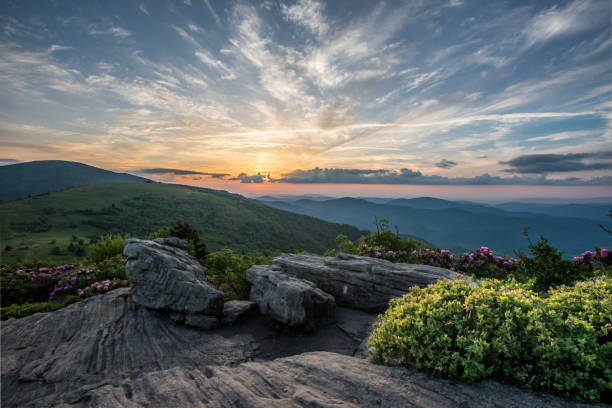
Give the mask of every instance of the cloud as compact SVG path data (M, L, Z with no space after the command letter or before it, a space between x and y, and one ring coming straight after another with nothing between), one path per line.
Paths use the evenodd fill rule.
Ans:
M454 161L451 161L446 159L442 159L441 161L435 164L437 168L438 167L444 169L449 169L458 165L458 163Z
M587 137L601 135L602 131L597 129L595 130L567 131L550 134L541 136L532 137L525 140L531 142L540 141L550 141L555 142L567 140L574 140Z
M318 37L323 37L327 32L329 28L323 15L325 6L324 4L317 1L309 0L300 0L292 6L288 6L284 4L281 5L282 12L286 19L307 28Z
M106 29L98 29L95 25L91 25L88 32L89 35L111 35L116 37L120 39L124 39L132 35L130 31L121 27L116 26L112 26Z
M134 171L138 173L149 174L161 174L184 175L204 175L213 178L224 178L230 175L229 174L223 173L215 173L195 171L179 169L163 168L146 168Z
M220 19L212 7L210 3L210 0L203 0L206 6L211 14L214 18L217 25L221 24L220 23Z
M576 0L562 8L555 6L541 12L532 19L531 23L527 26L523 32L528 46L547 41L551 39L575 33L592 28L609 19L609 9L605 9L607 0L600 1L582 0Z
M144 14L145 14L150 17L150 14L144 3L141 3L138 7L140 11Z
M245 172L241 173L237 176L229 179L230 180L237 181L248 184L251 183L263 183L267 180L270 180L270 176L262 175L259 171L257 174L253 175L247 175Z
M0 166L9 165L19 163L21 163L21 161L16 159L8 158L0 158Z
M570 172L596 170L605 170L612 169L612 151L606 151L604 152L580 153L558 154L542 154L522 155L508 161L500 161L500 164L505 164L512 167L504 170L504 172L526 174L543 174L561 172Z
M424 175L419 171L404 168L400 170L376 169L353 169L331 168L316 168L308 170L296 170L283 175L278 179L270 179L269 182L275 182L295 184L324 184L328 183L341 184L358 184L435 185L612 185L612 177L600 177L589 179L583 179L574 177L562 179L549 179L543 176L533 177L505 177L493 176L487 173L474 177L462 177L452 178L434 175Z
M57 51L60 51L72 49L72 47L68 46L64 46L53 44L48 48L47 53L50 54Z
M213 68L222 73L221 79L231 80L236 78L236 74L225 64L220 60L214 58L208 51L205 50L195 51L195 55L205 64Z

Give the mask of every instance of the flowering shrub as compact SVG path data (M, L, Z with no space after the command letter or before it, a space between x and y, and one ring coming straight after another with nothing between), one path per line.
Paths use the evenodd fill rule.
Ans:
M3 305L33 303L49 301L59 301L71 296L85 297L89 295L106 291L118 286L127 286L123 264L123 258L110 258L97 266L77 265L68 264L48 267L41 266L37 267L18 267L14 268L2 267L0 271L0 292Z
M513 279L523 283L530 282L537 291L545 291L552 286L572 284L580 280L590 279L598 269L602 273L610 273L612 264L612 253L606 248L586 252L570 261L563 258L563 254L549 245L547 240L543 237L535 244L529 241L529 253L518 252L518 258L496 255L493 250L485 246L458 256L447 249L428 248L423 244L411 239L403 240L390 231L386 230L381 233L372 233L362 239L357 247L345 236L339 236L337 240L340 251L398 262L421 264L444 268L478 278ZM526 229L524 235L529 239Z
M430 370L438 375L470 382L489 377L515 382L532 388L559 392L570 398L595 402L606 398L604 393L612 387L612 279L607 276L590 282L578 283L572 287L562 286L541 295L529 289L527 285L485 279L479 286L473 286L464 281L451 282L442 281L423 289L414 288L405 296L391 301L389 309L380 318L368 342L373 361L391 365L401 365Z

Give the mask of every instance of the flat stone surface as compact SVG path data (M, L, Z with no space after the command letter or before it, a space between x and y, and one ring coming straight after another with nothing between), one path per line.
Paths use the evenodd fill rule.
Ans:
M395 263L386 260L354 255L341 254L337 257L328 257L306 254L284 254L273 259L272 263L277 269L295 277L313 282L318 287L325 292L333 295L338 305L370 311L381 311L385 309L390 299L401 296L409 291L410 287L415 286L423 287L436 282L440 279L454 280L460 278L458 274L446 269L424 265Z
M303 354L267 362L248 362L232 368L218 366L195 369L176 367L166 370L141 374L133 378L125 379L118 385L102 384L85 391L85 395L73 400L63 400L71 407L121 406L126 407L177 407L181 406L206 407L279 407L380 407L384 408L423 407L447 408L464 407L486 408L495 407L511 408L540 407L555 408L575 406L555 398L526 393L515 388L487 382L476 385L468 385L435 379L428 375L401 368L395 368L373 365L362 359L325 352Z
M178 238L160 238L154 241L134 239L129 239L124 249L124 254L127 258L126 265L126 275L129 281L133 298L135 302L152 309L166 310L184 313L198 313L217 316L221 315L223 307L223 293L213 288L206 279L206 270L196 259L185 252L186 243Z

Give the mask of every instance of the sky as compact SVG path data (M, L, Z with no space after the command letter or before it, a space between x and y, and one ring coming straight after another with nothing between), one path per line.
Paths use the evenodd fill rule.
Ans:
M342 0L325 2L312 0L255 2L203 0L149 1L52 1L4 0L0 8L0 164L53 159L70 160L165 181L221 188L251 195L261 193L311 193L397 196L414 192L487 191L491 194L556 194L562 196L612 195L612 12L609 0L537 1L498 1L442 0L387 2Z

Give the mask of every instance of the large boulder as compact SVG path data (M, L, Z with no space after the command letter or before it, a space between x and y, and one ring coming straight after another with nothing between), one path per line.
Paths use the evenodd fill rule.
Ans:
M221 316L223 309L223 293L213 288L206 280L206 270L197 260L186 252L187 244L178 238L160 238L153 241L136 239L128 239L123 253L126 257L126 275L130 283L132 297L135 302L149 308L190 314L197 313L208 315Z
M280 271L278 267L266 265L256 265L247 270L247 280L253 284L250 294L250 300L256 302L261 314L268 314L274 319L286 325L308 331L313 330L323 324L333 322L335 317L335 304L334 297L318 288L311 282L293 277Z
M458 274L446 269L424 265L413 264L395 263L386 260L347 254L341 254L337 257L328 257L306 254L284 254L272 260L273 265L279 270L295 277L313 282L323 291L333 295L338 305L370 311L380 311L385 309L390 299L401 296L409 291L410 287L415 286L423 287L442 279L454 280L460 278Z

